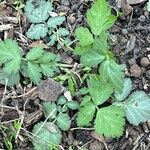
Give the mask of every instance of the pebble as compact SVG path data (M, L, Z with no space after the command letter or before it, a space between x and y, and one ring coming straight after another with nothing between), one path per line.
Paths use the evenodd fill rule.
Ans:
M147 57L143 57L140 61L141 66L146 67L149 65L150 65L150 61Z
M144 15L142 15L137 19L141 22L145 22L146 18Z
M139 77L140 76L142 72L140 67L136 64L133 64L130 68L130 70L131 76L135 77Z
M77 19L73 16L71 16L71 18L70 16L68 20L70 24L74 24L76 20Z
M121 30L122 34L127 35L128 34L128 30L126 29L122 29L122 32Z

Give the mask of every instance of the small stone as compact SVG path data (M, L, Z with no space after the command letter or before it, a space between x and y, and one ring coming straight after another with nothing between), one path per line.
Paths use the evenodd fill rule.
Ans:
M63 53L62 56L62 63L68 64L72 64L73 63L73 59L65 53Z
M121 30L122 34L127 35L128 34L128 30L126 29L122 29L122 32Z
M141 22L145 22L146 18L144 15L142 15L137 19Z
M70 16L68 20L70 24L74 24L76 20L77 19L73 16L71 16L71 18Z
M147 57L143 57L140 61L141 66L146 67L149 65L150 65L150 61Z
M133 64L130 68L130 70L131 76L135 77L139 77L140 76L142 72L140 67L136 64Z
M122 11L125 16L127 16L132 12L133 8L128 4L122 6Z

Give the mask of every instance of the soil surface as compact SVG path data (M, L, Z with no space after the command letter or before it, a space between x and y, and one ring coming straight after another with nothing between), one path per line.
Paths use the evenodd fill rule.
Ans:
M133 82L133 86L134 90L138 89L143 90L150 95L150 15L147 9L146 1L131 0L130 2L125 0L109 0L113 13L120 12L121 14L114 26L110 31L109 40L110 48L115 55L119 63L126 66L125 72L126 76L131 78ZM46 83L42 83L43 85L34 86L29 84L24 87L22 83L15 87L6 87L0 84L0 104L3 101L6 107L0 107L0 118L1 124L9 126L12 121L19 119L24 122L24 129L30 132L34 124L43 120L43 113L41 110L42 99L49 97L49 93L44 94L45 90L44 87L49 88L58 95L52 95L51 94L51 99L57 99L59 94L65 90L64 86L57 85L54 81L50 81L53 86L47 87ZM64 133L61 145L65 150L70 149L67 147L71 146L75 149L79 149L86 148L90 150L150 150L150 121L139 125L140 126L132 126L127 122L123 136L117 139L106 138L98 135L90 128L79 130L76 127L75 121L73 121L70 130ZM30 24L24 14L24 11L16 11L12 0L0 1L0 39L3 40L7 38L16 39L25 54L30 47L42 44L46 49L47 45L46 45L48 38L46 37L38 41L32 41L27 38L25 34ZM74 30L79 26L86 25L85 15L88 8L92 5L92 1L76 0L54 0L55 12L61 13L65 13L67 20L64 24L70 30L70 38L74 41ZM80 59L71 52L72 51L57 50L53 47L53 52L58 53L62 56L62 62L68 64L78 64ZM29 139L21 135L19 144L14 142L14 150L32 150L33 147ZM5 149L3 135L0 130L0 149ZM70 112L72 118L76 118L76 112ZM72 49L75 45L75 41L72 46ZM38 94L40 90L40 99ZM55 92L56 88L58 92Z

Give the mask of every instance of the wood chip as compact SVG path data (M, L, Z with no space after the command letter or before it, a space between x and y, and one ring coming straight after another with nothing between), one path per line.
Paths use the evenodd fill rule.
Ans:
M146 0L127 0L127 3L132 5L142 3L148 1Z
M5 31L13 28L13 25L11 24L7 24L5 25L0 25L0 31Z

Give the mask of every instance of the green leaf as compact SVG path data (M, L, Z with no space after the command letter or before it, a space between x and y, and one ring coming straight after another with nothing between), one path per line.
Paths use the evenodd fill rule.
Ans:
M81 46L77 46L74 51L75 54L77 55L81 55L85 53L86 52L91 51L91 47L90 46L86 46L82 47Z
M145 92L141 91L136 91L134 92L130 95L128 99L127 99L122 103L120 104L122 105L124 110L126 114L126 117L129 122L134 125L139 125L141 123L146 121L150 119L150 98Z
M47 35L48 31L48 29L46 25L44 24L32 24L28 30L27 33L27 37L31 39L38 39L43 38Z
M120 107L113 106L109 106L109 107L102 108L99 110L98 110L95 121L95 125L94 127L97 133L102 135L103 133L104 135L104 136L108 137L112 137L112 138L116 137L120 137L123 133L125 123L125 119L124 117L125 115L123 111Z
M44 115L46 119L46 117L48 117L51 114L51 116L50 117L51 119L55 119L57 114L57 108L55 103L51 103L51 102L45 102L43 103L43 111L44 111ZM53 112L53 113L52 112ZM51 113L52 113L52 114Z
M101 79L105 81L106 80L112 84L116 91L121 92L122 92L123 89L124 79L123 67L122 66L117 64L114 60L110 59L105 61L100 65L99 73L100 71L100 77L103 78Z
M52 7L52 3L50 1L40 0L36 1L32 0L28 0L25 7L25 13L28 19L31 23L39 23L43 22L48 19L49 15L49 14L52 10L53 9Z
M76 101L69 101L68 103L67 101L67 105L70 109L74 110L78 109L79 105L80 104Z
M89 102L89 97L85 97L82 102L82 106L81 104L77 115L78 116L77 118L77 122L78 126L84 126L89 125L93 118L95 113L95 106L92 102L91 99Z
M99 52L105 55L107 55L109 49L107 41L107 38L108 36L106 31L102 31L99 37L95 37L93 47L95 49Z
M105 101L109 99L109 98L113 92L113 86L111 84L101 80L101 79L96 78L93 74L93 76L91 75L87 83L88 83L89 92L92 98L95 105L99 105L104 103Z
M93 49L90 50L92 51L88 51L81 55L81 60L80 60L83 65L87 67L93 67L97 65L102 62L105 58L106 57L102 54Z
M111 11L109 7L108 6L108 2L105 1L107 0L96 0L95 4L92 6L90 10L88 10L87 15L87 21L93 33L93 34L98 35L100 35L102 31L108 29L113 25L116 20L116 17L112 15L111 16Z
M50 40L49 45L52 46L54 45L57 40L57 36L54 34L50 36Z
M29 61L38 59L42 57L44 52L43 47L36 47L32 48L27 54L26 57L27 61L28 59Z
M58 36L65 36L69 35L69 31L65 28L59 28L57 31Z
M13 86L19 84L20 78L19 72L17 73L8 75L8 74L2 72L1 74L0 72L0 83L8 86Z
M75 36L76 34L78 41L79 39L79 43L82 47L83 46L91 45L93 43L93 39L94 40L92 35L88 29L89 28L79 27L78 27L75 32Z
M3 64L4 64L3 71L4 73L8 74L8 75L17 73L19 71L21 63L21 59L22 57L21 52L17 43L15 40L7 39L4 41L0 41L0 65Z
M60 113L62 114L58 115L57 119L57 123L58 127L62 129L63 131L67 131L70 127L71 126L71 122L70 118L68 114Z
M59 130L57 126L49 122L46 122L43 127L42 124L43 126L43 122L36 124L33 129L32 131L34 135L35 133L37 134L33 139L32 144L33 142L34 148L36 150L49 150L49 147L53 145L59 145L61 141L62 135L61 136L61 131ZM38 129L41 128L40 130ZM38 133L36 132L39 131ZM42 126L42 128L40 127Z
M67 101L67 100L64 96L60 96L58 100L57 99L57 104L60 105L64 105Z
M28 62L27 65L27 73L31 81L36 84L41 81L41 69L39 65L34 63Z
M44 75L44 76L51 77L54 75L55 70L52 68L51 68L50 64L40 64L41 70Z
M127 78L129 79L125 79L124 83L124 87L122 93L120 93L116 91L115 93L115 97L117 101L122 101L126 99L129 95L132 90L132 84L131 79Z
M150 13L150 0L147 2L147 9Z
M55 28L59 25L60 25L65 21L65 17L63 16L55 16L57 17L53 17L49 18L48 22L47 23L48 27L51 28Z

